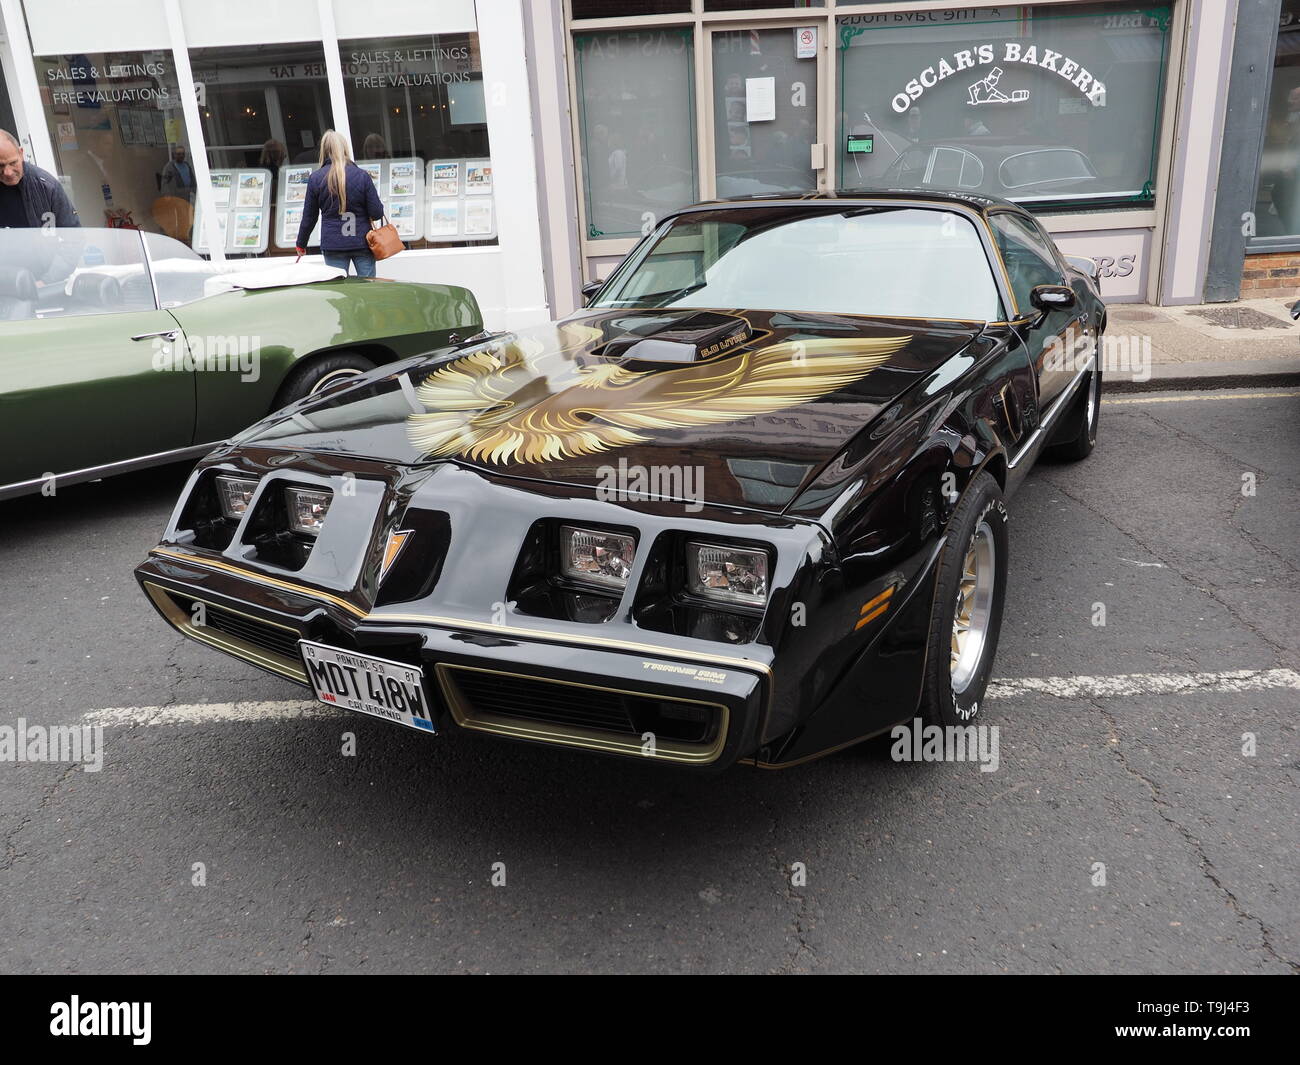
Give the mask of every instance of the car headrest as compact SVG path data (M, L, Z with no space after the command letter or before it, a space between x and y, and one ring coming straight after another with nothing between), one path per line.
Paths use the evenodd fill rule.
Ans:
M37 297L35 278L31 271L22 267L0 267L0 297L7 297L23 301L35 301Z
M122 297L120 286L116 279L109 276L83 272L75 277L70 295L74 301L104 309L114 309L122 303Z

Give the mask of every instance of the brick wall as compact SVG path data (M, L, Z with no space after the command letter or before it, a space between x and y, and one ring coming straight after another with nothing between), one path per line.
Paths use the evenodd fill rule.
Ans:
M1288 298L1300 296L1300 252L1248 254L1245 259L1241 288L1241 299L1264 298Z

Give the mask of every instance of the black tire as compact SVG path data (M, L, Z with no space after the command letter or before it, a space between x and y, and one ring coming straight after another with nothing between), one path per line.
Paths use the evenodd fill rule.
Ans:
M1083 383L1069 415L1056 436L1058 442L1046 449L1046 454L1055 459L1069 462L1082 460L1088 457L1096 446L1101 399L1102 372L1100 366L1095 366ZM1100 357L1100 337L1098 337L1097 352Z
M282 385L276 401L277 409L338 383L344 382L374 368L374 361L355 352L341 351L317 357L309 357L293 369Z
M975 723L992 670L1001 626L1009 558L1006 508L999 484L990 474L981 472L969 483L949 522L946 542L939 559L936 590L930 624L920 715L930 724L957 726ZM968 622L980 617L981 630L978 644L967 645L969 632L959 641L955 626L966 602L958 596L968 588L971 595ZM977 552L977 566L991 564L991 576L986 582L962 585L969 553ZM955 657L955 649L960 641L962 657Z

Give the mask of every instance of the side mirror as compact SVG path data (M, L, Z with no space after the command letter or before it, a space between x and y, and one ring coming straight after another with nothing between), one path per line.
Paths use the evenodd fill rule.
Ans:
M1300 320L1300 299L1298 301L1290 306L1290 315L1293 320Z
M1035 308L1045 313L1060 310L1067 310L1075 306L1076 298L1073 289L1065 285L1045 284L1036 286L1030 291L1030 301Z
M588 304L592 297L596 295L604 285L604 281L596 280L587 283L581 286L580 291L583 298L584 306Z

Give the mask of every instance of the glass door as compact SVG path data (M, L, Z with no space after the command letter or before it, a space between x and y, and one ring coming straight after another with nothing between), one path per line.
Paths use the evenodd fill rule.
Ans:
M713 194L719 197L815 191L824 186L826 153L819 106L825 24L785 25L723 26L709 29L710 101L706 104L711 120Z

